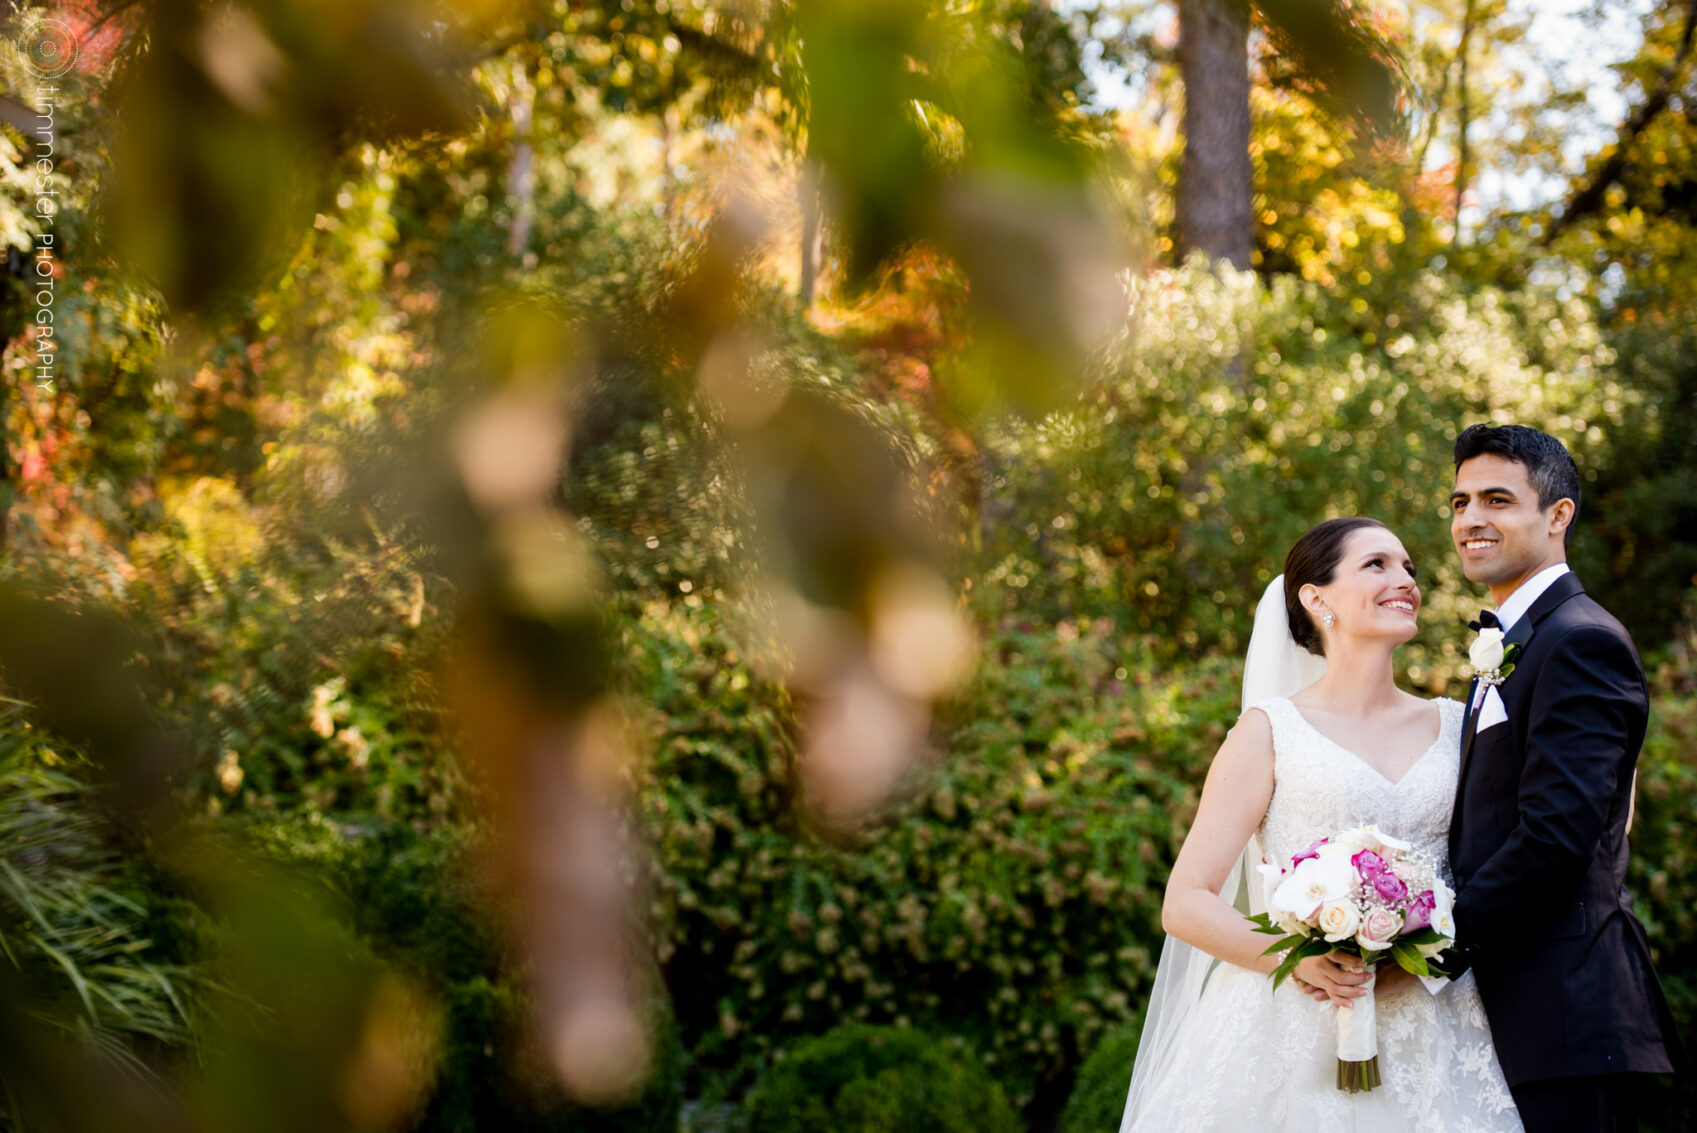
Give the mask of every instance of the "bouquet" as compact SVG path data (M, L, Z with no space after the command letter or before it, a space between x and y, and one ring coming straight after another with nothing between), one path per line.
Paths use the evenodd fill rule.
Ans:
M1284 954L1273 974L1275 988L1290 976L1301 959L1337 951L1361 958L1370 969L1387 958L1413 974L1425 977L1446 975L1434 960L1454 943L1453 893L1431 860L1412 851L1411 845L1365 825L1319 840L1292 857L1288 868L1265 863L1260 866L1268 912L1249 917L1258 931L1280 937L1263 954ZM1368 1091L1381 1084L1377 1061L1376 1015L1371 978L1351 1009L1337 1011L1338 1051L1338 1088L1350 1092Z

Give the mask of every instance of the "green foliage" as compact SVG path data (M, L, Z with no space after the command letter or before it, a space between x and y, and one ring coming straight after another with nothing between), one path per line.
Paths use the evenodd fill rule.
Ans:
M574 1106L560 1090L531 1036L534 1019L526 969L516 962L505 911L488 897L475 869L482 845L466 828L449 826L420 835L402 823L359 829L338 826L315 814L250 827L251 840L271 860L302 870L333 891L352 931L383 961L415 981L441 1010L443 1034L432 1085L414 1128L424 1133L464 1133L493 1128L524 1133L674 1133L679 1121L683 1059L678 1030L662 997L656 996L649 1021L655 1037L656 1061L647 1087L629 1104L606 1111Z
M767 1073L751 1101L750 1133L809 1133L823 1128L851 1133L877 1133L900 1128L921 1128L939 1133L1013 1133L1020 1128L998 1085L967 1051L916 1032L892 1028L850 1025L797 1047Z
M1141 1016L1136 1020L1106 1032L1080 1068L1074 1089L1061 1116L1055 1133L1099 1133L1117 1128L1125 1108L1131 1074L1141 1035L1143 1020Z
M1087 200L1103 151L1144 166L1176 151L1148 125L1086 107L1084 27L1122 4L1059 14L1051 4L598 2L463 7L422 35L407 3L353 0L339 23L290 0L208 17L175 0L151 0L114 18L146 17L120 90L80 71L62 84L59 389L30 388L31 339L13 340L0 498L17 486L6 569L52 578L81 601L121 601L154 630L143 659L198 758L181 788L211 829L240 828L302 873L337 909L300 932L339 982L307 990L352 1035L373 981L413 986L442 1031L418 1121L427 1130L672 1129L685 1077L698 1095L734 1097L783 1051L846 1020L922 1027L976 1053L1039 1122L1053 1113L1087 1049L1068 1123L1111 1128L1159 938L1159 895L1209 757L1232 717L1249 607L1292 539L1319 517L1365 511L1392 523L1428 577L1423 637L1404 657L1410 682L1436 692L1460 674L1460 614L1477 600L1455 571L1441 512L1452 433L1473 419L1522 419L1573 439L1589 478L1576 560L1590 587L1651 644L1664 639L1697 574L1689 295L1690 121L1668 113L1640 138L1603 212L1537 266L1514 223L1473 250L1450 242L1451 180L1355 146L1288 88L1256 93L1257 225L1269 282L1186 269L1134 280L1129 334L1093 389L1041 423L984 425L974 409L1059 404L1117 306L1093 286L1124 248ZM624 688L648 740L633 807L654 850L647 900L654 950L676 1012L655 1006L661 1062L649 1091L625 1112L592 1115L566 1102L532 1041L529 978L472 868L482 843L433 668L515 524L431 523L462 501L453 412L506 379L558 383L570 440L559 491L537 505L601 562ZM809 830L795 808L799 715L755 580L784 576L857 613L876 557L913 527L976 531L953 564L981 625L982 671L947 704L896 809L839 842ZM81 788L42 756L0 803L24 839L0 846L6 939L63 1030L129 1052L185 1043L179 960L214 960L235 930L97 845ZM1688 907L1697 733L1690 641L1658 675L1658 722L1646 752L1633 881L1681 1019L1697 1018L1697 921ZM790 298L796 168L819 165L832 205L822 282L932 261L936 288L885 286L875 334L845 331L828 299L803 316ZM923 1099L839 1036L845 1073L830 1125L904 1126ZM260 931L277 1022L248 1019L246 1056L313 1045L282 974L296 958ZM1441 12L1412 57L1432 107L1428 138L1452 139L1454 32ZM0 244L30 245L29 135L8 136ZM595 669L567 644L509 662L562 688ZM503 334L516 308L546 323L562 347L538 360ZM1473 98L1482 80L1516 30L1503 21L1476 31ZM1629 76L1648 88L1672 50L1666 14ZM777 207L762 233L723 198L730 183ZM931 491L919 524L866 471ZM753 426L732 419L774 389L807 393ZM336 1083L344 1048L291 1051ZM1669 1129L1691 1105L1677 1091L1660 1102ZM833 495L792 472L831 465ZM7 333L27 329L13 277ZM1495 153L1475 118L1472 166ZM960 525L937 496L969 495ZM190 1011L204 1040L228 1022Z
M1012 610L1043 618L1108 616L1130 630L1151 633L1176 655L1240 651L1246 640L1252 606L1300 533L1328 516L1364 514L1384 520L1409 546L1428 602L1419 647L1404 654L1410 680L1435 692L1461 673L1460 628L1478 601L1456 566L1445 519L1453 437L1465 425L1481 419L1521 421L1576 439L1619 410L1618 397L1603 368L1607 355L1584 303L1529 289L1517 295L1464 290L1437 273L1424 273L1383 294L1377 310L1366 299L1281 278L1267 287L1248 275L1193 267L1135 282L1125 348L1101 387L1073 409L1030 428L1009 429L992 442L995 474L985 488L984 567L973 594L992 617Z
M200 997L199 979L147 935L151 920L164 911L165 900L144 888L145 876L138 863L126 862L98 821L96 798L77 776L78 758L55 750L46 736L28 726L18 706L7 704L0 713L0 979L13 1009L53 1032L88 1050L108 1068L149 1075L155 1055L190 1042L190 1019ZM39 1051L9 1059L0 1069L1 1124L19 1130L50 1127L51 1117L34 1109L40 1082L31 1079L45 1064ZM21 1039L16 1020L8 1018L0 1026L11 1043Z
M792 813L795 729L787 698L758 664L770 651L725 623L717 609L655 606L626 631L635 691L652 709L654 759L642 783L645 821L656 858L657 943L680 1022L708 1076L744 1074L746 1063L844 1019L914 1026L969 1039L1019 1103L1053 1091L1104 1029L1130 1016L1153 978L1162 881L1194 805L1203 767L1236 712L1237 676L1230 662L1209 662L1175 673L1156 664L1144 640L1123 635L1105 620L1040 629L1009 624L987 637L980 676L946 709L936 765L915 776L903 805L847 845L821 842Z
M255 506L224 481L202 478L164 495L165 523L132 546L141 571L131 598L154 634L151 662L170 691L161 708L182 725L197 747L197 784L211 809L316 810L436 823L465 806L460 775L442 741L441 703L425 668L442 631L418 557L394 533L373 527L347 534L299 528L289 509Z
M1683 324L1656 318L1624 326L1610 338L1619 358L1615 366L1631 395L1623 399L1618 420L1602 425L1600 443L1590 447L1598 456L1599 475L1586 485L1573 556L1589 587L1607 591L1609 608L1630 628L1642 649L1656 648L1676 632L1680 619L1669 615L1685 605L1697 580L1697 334ZM1622 296L1622 304L1645 303L1648 296Z
M1697 875L1697 635L1688 625L1673 642L1663 663L1651 666L1652 721L1639 763L1628 881L1638 915L1645 925L1656 966L1687 1050L1697 1036L1697 914L1690 899L1690 878ZM1646 1128L1669 1131L1690 1128L1697 1115L1697 1089L1686 1075L1655 1083L1645 1116Z

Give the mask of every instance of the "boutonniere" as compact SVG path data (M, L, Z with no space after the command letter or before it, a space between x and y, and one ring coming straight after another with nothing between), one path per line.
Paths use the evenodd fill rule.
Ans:
M1515 670L1514 662L1522 649L1518 643L1504 646L1504 632L1500 627L1488 626L1478 629L1477 635L1469 648L1469 658L1474 674L1483 685L1493 687L1501 684Z

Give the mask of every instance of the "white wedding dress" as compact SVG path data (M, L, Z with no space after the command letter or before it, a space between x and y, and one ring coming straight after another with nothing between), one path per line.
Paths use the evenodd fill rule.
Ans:
M1284 1131L1291 1133L1506 1133L1522 1129L1497 1059L1471 973L1432 994L1417 984L1377 998L1380 1088L1353 1095L1336 1089L1335 1006L1313 1001L1290 982L1275 991L1270 976L1218 962L1151 1079L1141 1065L1121 1133ZM1280 862L1322 837L1368 822L1434 856L1448 879L1447 837L1458 776L1463 704L1438 700L1443 720L1439 738L1399 782L1392 783L1358 757L1315 730L1288 699L1275 697L1254 703L1272 721L1275 789L1258 835L1266 860Z

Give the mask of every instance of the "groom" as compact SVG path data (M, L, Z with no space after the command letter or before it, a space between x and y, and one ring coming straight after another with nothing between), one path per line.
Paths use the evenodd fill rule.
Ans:
M1455 445L1456 482L1451 498L1452 537L1468 579L1487 586L1497 610L1480 615L1486 631L1500 626L1507 655L1491 675L1473 680L1463 732L1460 777L1450 835L1450 855L1458 894L1454 908L1460 961L1473 969L1501 1064L1528 1133L1584 1133L1636 1129L1636 1090L1642 1074L1672 1072L1679 1047L1641 928L1624 887L1634 769L1648 718L1647 690L1640 661L1626 630L1587 594L1565 560L1580 497L1579 473L1563 444L1527 426L1473 426L1462 432Z

